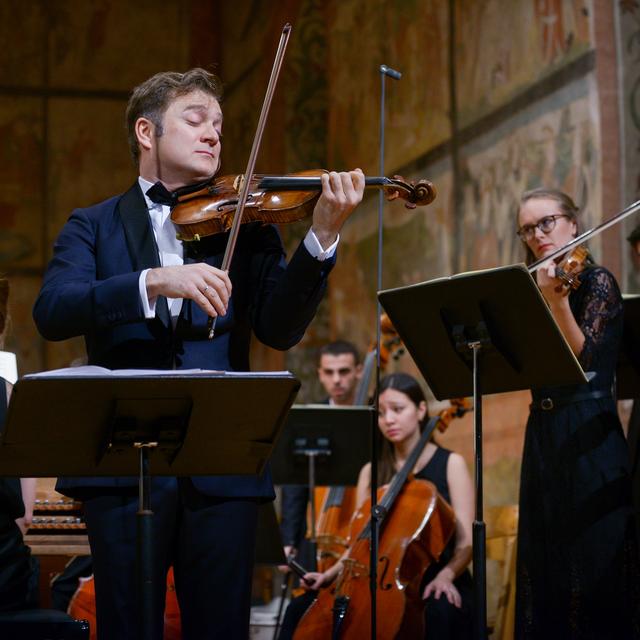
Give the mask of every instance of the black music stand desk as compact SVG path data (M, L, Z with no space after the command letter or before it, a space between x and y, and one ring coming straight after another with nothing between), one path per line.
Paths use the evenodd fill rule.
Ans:
M312 546L316 541L316 521L314 493L315 486L356 486L360 469L370 458L370 435L374 411L372 406L334 406L323 404L293 405L274 450L271 460L272 475L275 484L308 485L311 519L311 535Z
M273 443L300 386L299 381L289 373L233 373L202 371L111 371L94 366L24 377L15 385L9 407L6 427L0 445L0 474L7 476L138 476L140 508L138 514L138 565L142 638L153 638L152 572L151 568L152 514L149 505L150 475L182 476L262 473Z
M293 405L288 415L270 459L274 484L308 484L308 467L307 458L315 458L315 483L322 486L352 486L356 484L359 472L363 465L370 460L370 431L373 409L369 406L334 406L323 404L309 404L305 405ZM307 449L313 450L315 455L307 455Z
M379 292L378 297L397 331L438 400L474 395L474 428L476 507L473 529L473 564L475 608L475 638L486 638L486 544L483 518L482 453L482 395L535 388L545 386L577 384L586 382L586 377L550 312L543 297L524 264L461 274L404 287Z

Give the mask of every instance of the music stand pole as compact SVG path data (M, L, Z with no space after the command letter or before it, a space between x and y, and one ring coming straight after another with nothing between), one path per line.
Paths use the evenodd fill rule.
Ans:
M310 530L312 552L314 560L316 557L316 550L317 546L316 535L316 522L315 499L315 488L316 484L315 479L315 460L319 452L315 450L308 453L309 489L310 518L311 532Z
M371 614L371 640L376 640L377 630L377 564L379 536L379 524L383 516L377 504L378 474L378 447L377 438L378 394L380 379L380 355L381 329L380 325L381 305L377 301L376 308L376 383L374 395L374 405L375 409L371 429L371 480L370 485L371 525L370 574ZM379 68L381 79L380 124L380 146L379 155L381 176L385 174L384 160L385 156L385 80L387 76L399 81L401 73L383 64ZM382 290L383 238L383 194L381 189L379 193L378 208L378 236L377 259L377 290Z
M299 455L306 455L308 463L308 478L309 496L310 518L310 543L312 555L314 559L314 566L310 568L315 571L316 565L316 551L317 547L316 534L316 521L315 498L316 477L315 468L316 457L322 455L327 456L331 456L331 450L327 443L326 447L317 443L312 447L307 441L305 445L294 449L293 453Z
M153 552L152 548L153 540L152 530L153 526L153 512L150 507L149 449L155 447L157 443L143 442L137 442L133 445L139 450L139 461L140 465L139 478L139 508L136 515L137 521L137 557L138 569L136 573L140 609L140 626L138 632L140 640L152 640L155 635L152 626L154 622L153 587Z
M474 405L474 446L475 514L472 530L473 535L472 544L474 595L474 640L485 640L487 636L486 589L486 528L483 518L483 459L482 452L483 448L482 421L482 391L480 379L480 360L483 352L491 348L491 341L485 323L481 321L475 328L476 339L467 340L465 336L467 332L458 330L454 332L456 343L456 350L467 357L470 349L472 354L472 378Z
M482 346L482 341L473 341L468 344L473 354L473 386L474 408L474 441L475 463L475 483L476 501L475 518L473 524L473 566L475 618L475 638L484 640L487 636L486 587L486 528L483 518L483 488L482 395L482 391L480 383L480 359Z

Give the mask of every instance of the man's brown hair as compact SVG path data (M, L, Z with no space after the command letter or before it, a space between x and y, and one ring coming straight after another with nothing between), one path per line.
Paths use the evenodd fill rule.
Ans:
M153 122L158 137L162 135L162 119L169 105L175 98L197 90L203 91L220 101L222 97L222 84L217 76L201 68L194 68L186 72L162 72L155 75L136 87L133 91L128 103L126 111L126 124L130 149L134 162L138 164L140 152L135 131L135 123L141 116Z

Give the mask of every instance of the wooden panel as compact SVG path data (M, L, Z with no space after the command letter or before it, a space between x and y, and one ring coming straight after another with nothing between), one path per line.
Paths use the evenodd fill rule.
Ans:
M2 168L0 175L0 267L4 270L10 267L40 267L42 263L42 239L44 175L43 170L43 113L41 100L33 98L24 98L18 101L12 98L0 97L0 164Z
M49 145L50 171L50 209L48 214L49 248L53 245L54 240L73 209L92 205L114 195L126 191L136 178L137 172L130 158L124 124L125 102L116 100L51 99L49 103L50 138Z
M132 87L156 72L172 69L182 70L188 61L188 14L185 1L177 0L138 0L134 3L124 0L102 0L98 2L84 2L76 0L57 0L50 9L49 44L50 82L52 87L71 87L78 89L130 91Z
M0 64L0 84L24 87L37 86L44 82L46 42L46 7L49 3L45 0L3 0L0 4L0 45L2 49L2 64Z
M330 101L329 135L331 164L341 169L359 166L369 173L378 172L380 64L384 63L404 73L401 81L387 80L387 136L386 161L387 173L399 169L449 137L448 31L448 14L447 3L431 0L390 3L356 0L352 2L332 2L328 15L330 39L328 62Z
M44 350L44 341L39 335L32 319L32 309L40 287L40 277L35 275L9 275L10 286L9 305L10 322L6 346L6 350L16 353L18 370L20 376L42 370L44 366L43 354Z

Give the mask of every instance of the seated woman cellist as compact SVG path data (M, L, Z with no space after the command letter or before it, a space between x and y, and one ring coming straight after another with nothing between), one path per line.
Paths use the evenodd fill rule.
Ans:
M425 602L425 638L452 639L471 637L472 619L471 609L472 597L472 580L468 568L472 555L473 486L465 461L461 456L439 446L431 439L419 455L413 477L430 481L453 508L456 517L455 532L437 563L430 565L422 580L422 595ZM396 373L383 378L380 385L379 410L379 426L383 441L379 463L379 484L388 484L420 439L420 434L428 416L425 396L417 380L408 374ZM303 576L309 590L316 590L331 585L342 569L343 565L341 560L324 573L310 572ZM364 503L370 492L370 462L361 469L357 487L357 498L359 506ZM304 611L294 605L287 613L287 626L291 628L291 617L301 618Z

